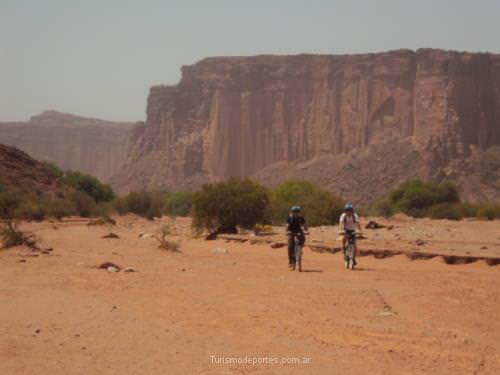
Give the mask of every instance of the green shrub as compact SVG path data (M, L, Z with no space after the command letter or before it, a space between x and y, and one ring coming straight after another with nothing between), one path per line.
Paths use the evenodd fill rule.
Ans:
M61 219L68 216L76 215L76 211L74 206L72 202L68 200L62 199L55 199L50 201L46 204L47 208L47 216L52 217L57 219Z
M173 216L189 216L191 212L193 199L193 193L187 192L173 192L166 194L166 198L164 200L163 211L166 215Z
M269 201L268 192L263 186L249 179L243 179L233 178L228 181L204 185L201 191L194 194L193 201L193 228L200 230L204 228L210 231L216 231L220 233L233 233L237 232L237 226L250 229L254 227L256 223L262 221Z
M96 206L96 202L92 197L85 193L80 191L76 191L71 194L71 201L73 205L75 212L78 216L84 217L88 217L92 216Z
M0 219L4 219L4 220L13 218L15 216L14 214L21 201L18 195L10 192L4 191L0 191Z
M66 183L75 188L77 191L85 193L95 200L95 202L108 202L113 200L115 196L113 191L110 186L102 183L96 178L90 175L75 171L67 171L64 175L64 179Z
M163 198L162 193L154 192L138 191L140 192L131 192L123 197L116 199L114 203L115 208L119 214L132 213L151 219L162 216Z
M339 217L343 210L344 202L342 199L310 182L303 180L291 180L283 183L278 186L271 192L270 203L267 216L275 223L283 223L287 216L292 205L299 205L302 207L307 223L311 226L334 224L338 221Z
M457 203L460 201L457 188L453 184L446 182L438 184L434 183L426 183L419 180L411 180L403 183L389 194L389 203L394 211L400 211L415 217L423 217L427 215L427 211L431 206L444 203Z
M488 204L482 204L477 207L476 212L477 217L483 219L492 220L496 219L500 219L500 205L490 203Z
M44 161L43 164L44 167L54 176L59 178L63 178L64 176L64 171L60 169L57 165L53 163L48 161Z
M461 220L464 216L464 207L459 203L440 203L430 207L427 212L427 216L433 219L442 219L457 220Z
M14 213L14 217L18 219L24 220L28 220L41 221L46 217L47 212L45 208L39 199L30 199L26 197L21 200L21 202L15 210Z

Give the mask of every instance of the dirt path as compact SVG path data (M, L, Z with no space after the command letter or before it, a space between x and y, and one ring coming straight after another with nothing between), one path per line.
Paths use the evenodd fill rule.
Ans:
M153 238L138 238L141 232L152 233L159 224L140 220L124 219L113 230L120 239L101 239L111 229L103 227L89 227L82 223L58 226L46 223L33 226L45 245L54 247L53 255L41 255L35 258L21 258L19 249L0 251L0 375L38 374L295 374L500 374L500 267L490 267L483 263L449 266L440 260L412 261L400 256L379 260L369 257L360 258L360 270L352 272L342 269L341 256L304 251L304 273L287 271L286 249L272 249L268 246L196 240L184 237L180 255L158 250ZM94 267L104 261L112 261L123 267L133 266L137 273L109 273ZM255 360L268 363L255 364L223 364L221 357L242 361Z

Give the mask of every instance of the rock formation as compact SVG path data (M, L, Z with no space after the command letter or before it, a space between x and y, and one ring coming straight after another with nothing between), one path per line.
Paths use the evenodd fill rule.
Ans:
M412 177L455 180L470 200L500 198L500 55L467 53L427 49L417 51L403 50L384 53L356 55L304 55L207 58L194 65L182 67L182 78L178 86L152 86L148 100L146 122L134 131L125 168L111 181L122 190L142 188L195 189L205 182L223 179L233 176L253 176L270 185L291 177L309 178L356 201L367 202L381 195L397 183ZM484 160L489 160L489 171L484 171Z
M53 162L63 169L72 169L92 174L105 181L118 171L127 153L128 142L132 131L133 123L119 123L87 118L51 111L46 111L40 115L32 117L29 122L7 123L0 123L0 143L11 146L16 146L39 160L49 161Z

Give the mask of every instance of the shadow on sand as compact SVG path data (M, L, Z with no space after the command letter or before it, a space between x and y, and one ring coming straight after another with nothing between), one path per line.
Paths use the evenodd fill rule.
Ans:
M300 272L307 273L320 273L324 272L323 270L313 269L304 269Z
M355 266L354 271L375 271L375 269L373 268L360 267L356 267Z

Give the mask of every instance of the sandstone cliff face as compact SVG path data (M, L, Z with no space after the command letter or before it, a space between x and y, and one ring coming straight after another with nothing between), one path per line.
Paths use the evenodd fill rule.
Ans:
M119 170L127 152L129 139L132 132L133 123L116 123L94 119L85 118L53 111L46 111L40 115L32 117L29 122L13 123L0 123L0 143L16 147L28 153L39 160L50 161L65 169L72 169L92 174L106 181Z
M172 189L194 189L204 182L236 176L254 176L268 183L276 183L288 177L306 177L318 181L359 201L367 201L383 193L380 185L392 185L408 177L442 178L453 175L467 192L467 176L463 176L464 164L471 165L472 153L477 161L485 150L500 145L500 55L474 54L435 50L401 51L376 54L332 56L321 55L267 56L232 58L209 58L182 69L182 78L178 86L153 86L148 99L147 122L135 130L125 168L112 181L123 190L145 187L162 187ZM500 181L494 180L487 198L498 197ZM349 170L353 160L355 169ZM381 175L385 180L377 184Z

